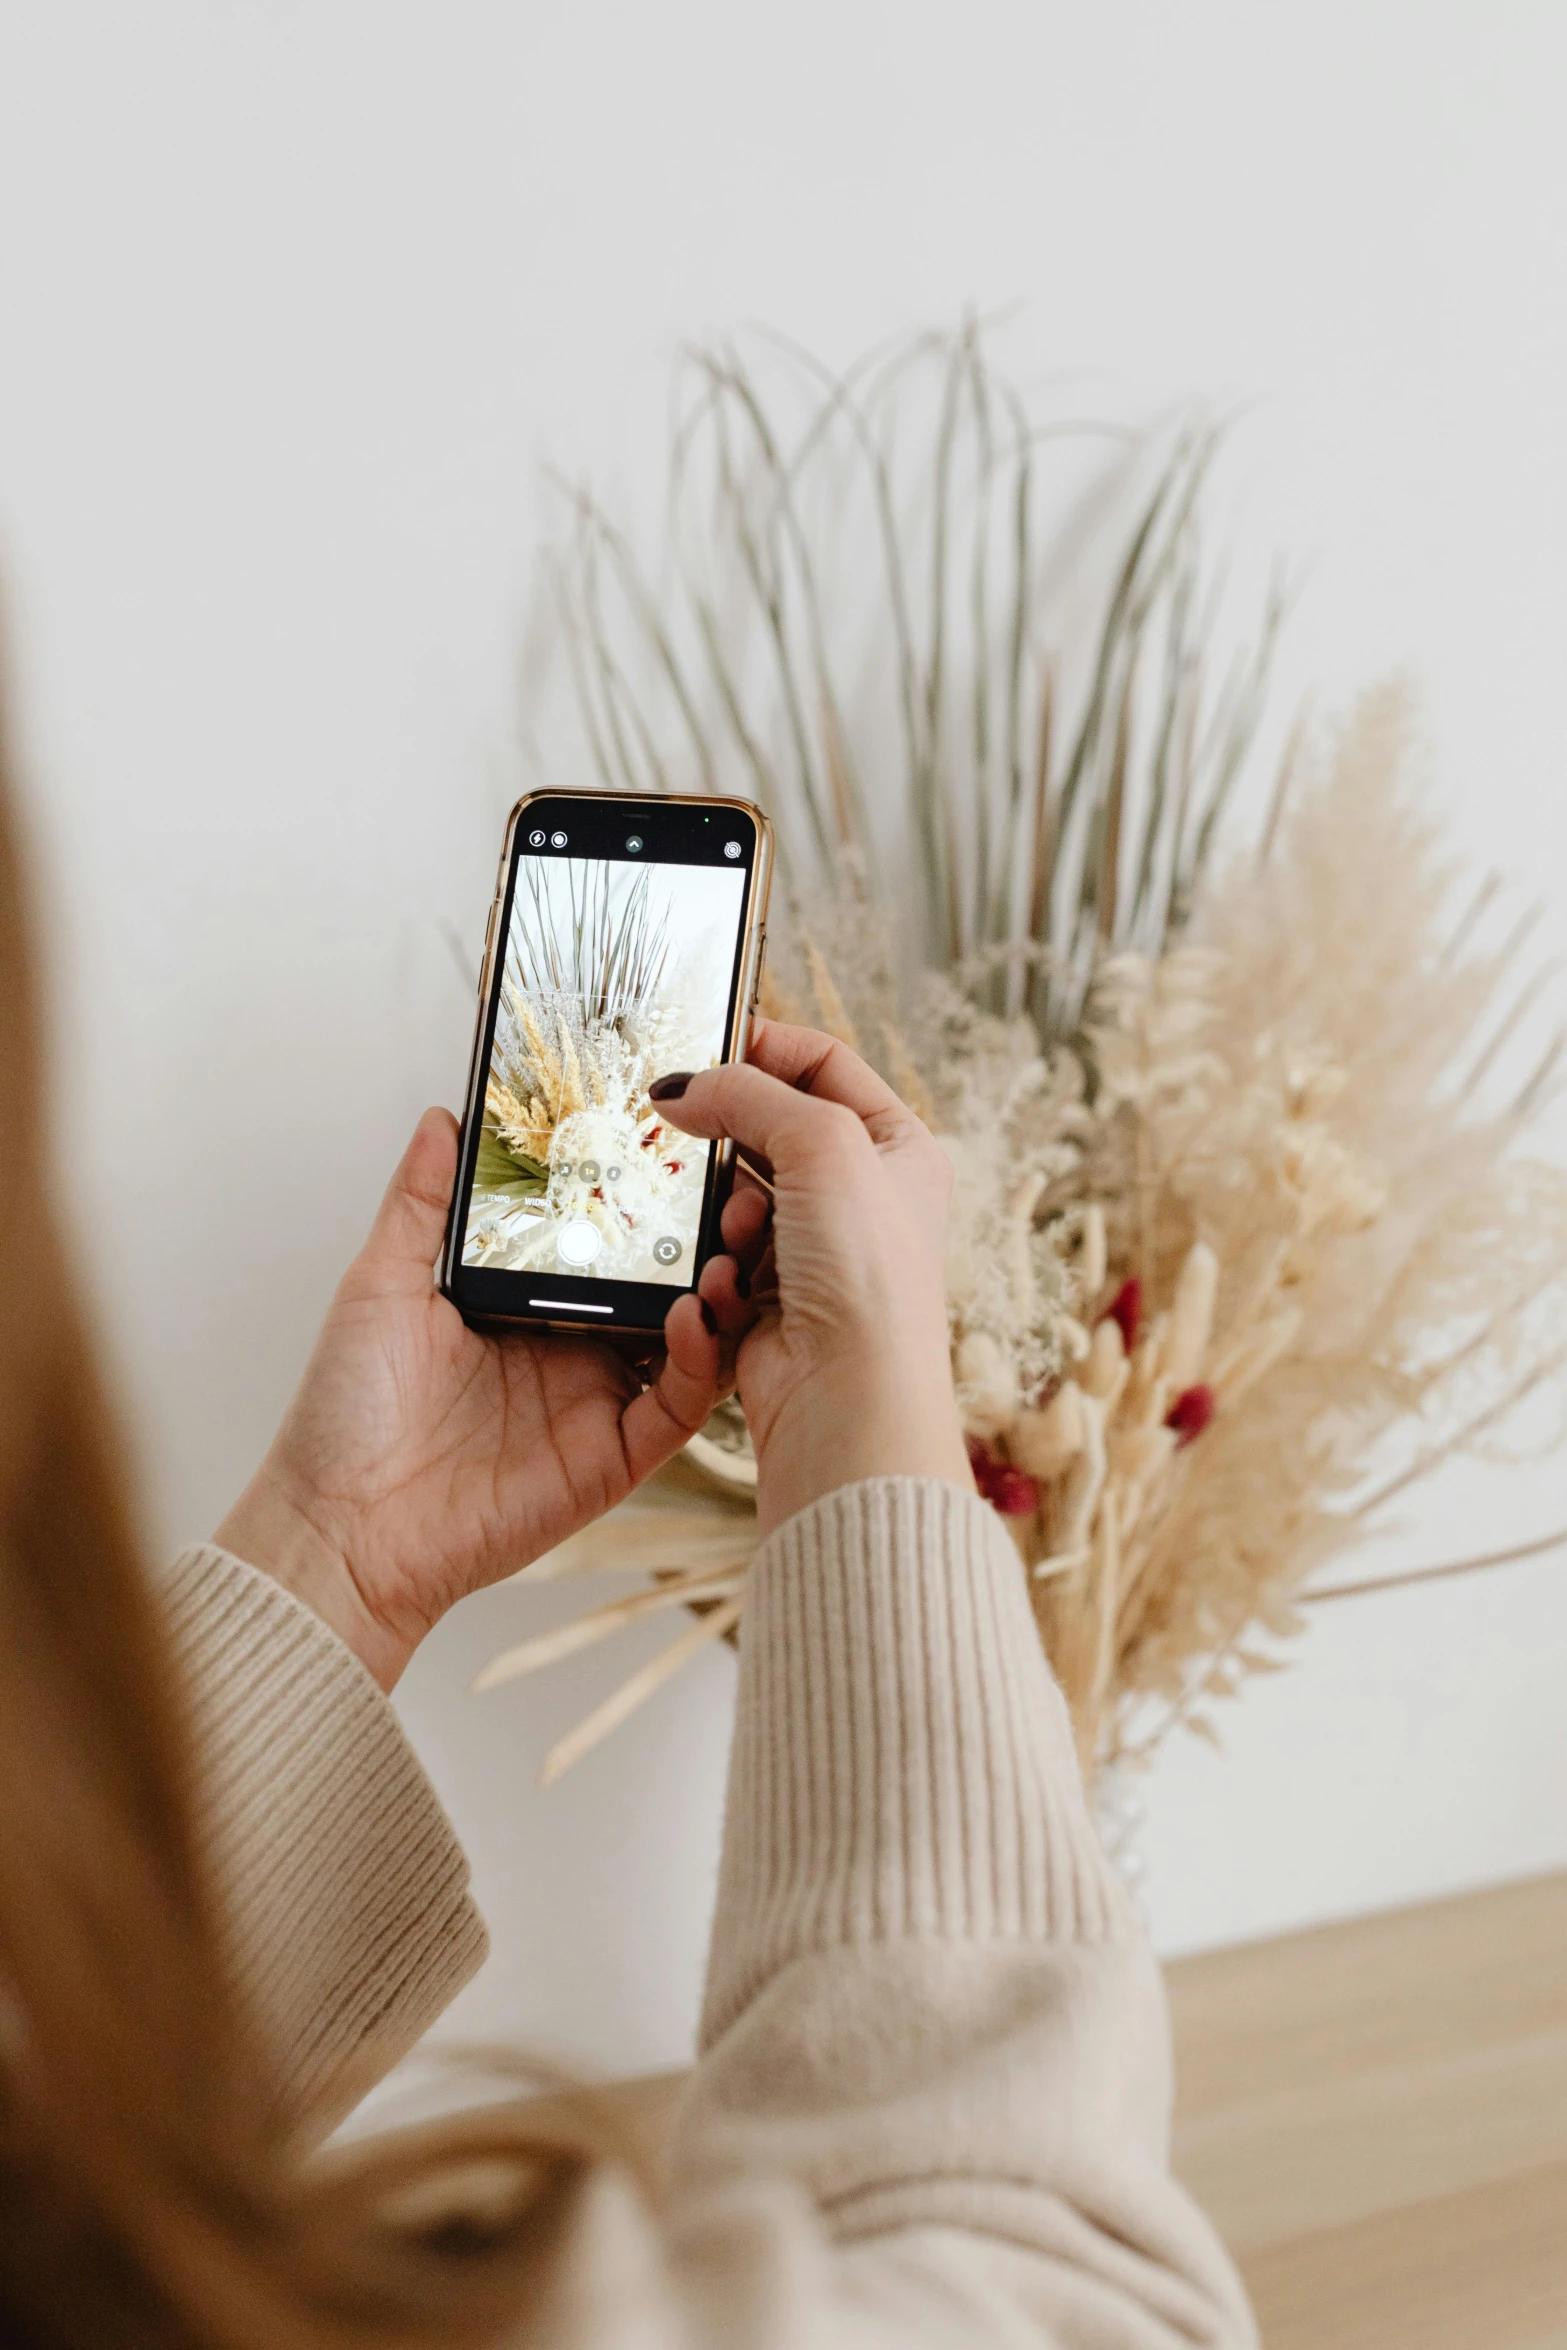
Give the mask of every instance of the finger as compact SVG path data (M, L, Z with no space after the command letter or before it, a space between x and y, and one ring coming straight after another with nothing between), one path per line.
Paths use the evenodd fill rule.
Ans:
M866 1084L839 1069L835 1080L859 1096L864 1108L826 1094L819 1098L751 1064L728 1064L694 1074L679 1073L657 1080L649 1094L671 1125L697 1136L734 1139L746 1149L763 1152L781 1178L829 1150L840 1149L855 1131L875 1143L894 1143L905 1133L923 1131L895 1094L851 1055ZM821 1068L834 1048L833 1040L819 1037Z
M842 1042L816 1030L771 1021L754 1023L747 1051L747 1063L818 1099L840 1102L868 1122L888 1112L905 1124L914 1116L905 1103L856 1051Z
M716 1328L710 1329L700 1300L687 1292L672 1305L665 1322L666 1356L656 1382L631 1400L621 1418L621 1442L632 1485L637 1485L672 1456L702 1427L719 1399L721 1344Z
M773 1204L769 1195L754 1188L737 1188L724 1208L720 1221L721 1236L730 1257L740 1257L757 1242L767 1226L772 1213Z
M731 1345L737 1344L753 1325L756 1315L750 1300L750 1282L732 1255L718 1255L708 1260L700 1276L699 1295L714 1314L721 1340Z
M384 1196L361 1257L361 1264L392 1280L404 1279L426 1289L432 1284L434 1267L441 1250L457 1168L458 1126L447 1110L433 1107L424 1113Z
M770 1230L764 1245L748 1268L743 1268L742 1292L760 1307L777 1298L778 1290L776 1257Z

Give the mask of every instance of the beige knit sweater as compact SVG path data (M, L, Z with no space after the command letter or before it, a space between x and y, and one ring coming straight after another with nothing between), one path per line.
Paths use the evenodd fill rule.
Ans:
M1170 2049L1158 1970L1086 1815L1062 1701L1042 1658L1012 1545L989 1506L937 1480L883 1479L839 1490L777 1530L755 1561L744 1623L735 1742L701 2046L671 2148L671 2195L655 2214L607 2163L576 2198L526 2339L581 2350L1153 2350L1255 2343L1244 2295L1226 2254L1169 2172ZM481 1961L486 1946L459 1846L383 1695L331 1632L263 1575L211 1546L178 1561L170 1596L206 1751L207 1818L245 1987L300 2103L337 2113L407 2050Z

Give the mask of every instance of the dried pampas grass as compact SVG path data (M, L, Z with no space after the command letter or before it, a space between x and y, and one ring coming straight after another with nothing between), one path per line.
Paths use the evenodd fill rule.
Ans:
M1143 1748L1272 1660L1247 1637L1299 1629L1298 1595L1316 1568L1357 1541L1386 1502L1498 1428L1561 1363L1567 1327L1567 1176L1517 1148L1550 1071L1544 1063L1497 1103L1483 1083L1518 1015L1516 954L1465 948L1451 917L1456 876L1424 805L1419 751L1407 698L1391 688L1369 696L1327 751L1267 859L1230 866L1203 900L1188 943L1158 963L1108 969L1091 1030L1102 1082L1081 1179L1108 1214L1111 1273L1140 1283L1145 1327L1106 1419L1107 1466L1091 1562L1045 1582L1037 1601L1043 1635L1066 1681L1086 1753L1113 1753L1132 1736L1140 1697L1165 1708L1136 1734Z

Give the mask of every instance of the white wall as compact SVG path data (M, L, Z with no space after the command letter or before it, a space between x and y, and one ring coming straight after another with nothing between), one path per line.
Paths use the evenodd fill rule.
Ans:
M659 478L667 360L681 335L760 317L842 361L883 333L1023 296L1009 349L1027 375L1070 369L1083 400L1149 414L1190 393L1256 402L1237 448L1237 527L1254 551L1282 542L1315 561L1283 681L1338 696L1394 662L1416 669L1463 835L1548 890L1554 944L1565 942L1566 360L1562 298L1567 169L1558 135L1567 17L1547 0L1186 0L949 0L536 4L536 0L99 0L0 13L0 577L49 906L68 1193L142 1444L157 1540L203 1533L254 1463L330 1287L421 1104L459 1089L470 1009L437 923L474 935L517 762L513 679L544 456L647 498ZM1172 1752L1151 1791L1154 1920L1172 1948L1567 1861L1566 1557L1473 1582L1325 1612L1296 1665L1231 1712L1227 1753ZM498 1954L454 2019L629 2067L677 2058L690 2031L715 1845L731 1674L720 1655L548 1797L529 1784L544 1746L634 1648L476 1702L463 1682L493 1642L562 1602L503 1590L458 1612L414 1666L403 1710L474 1849ZM1420 1507L1399 1555L1431 1558L1567 1519L1560 1472L1465 1477Z

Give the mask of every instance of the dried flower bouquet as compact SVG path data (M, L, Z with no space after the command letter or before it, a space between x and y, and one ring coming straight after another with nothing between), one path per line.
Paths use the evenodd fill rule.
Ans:
M744 764L792 843L796 923L775 957L771 1008L854 1042L941 1137L957 1170L948 1277L953 1366L978 1488L1007 1521L1087 1767L1150 1750L1177 1722L1211 1736L1208 1703L1278 1662L1268 1643L1297 1630L1307 1579L1371 1528L1383 1506L1464 1446L1494 1438L1567 1352L1567 1175L1517 1148L1555 1079L1558 1038L1508 1092L1495 1078L1526 1030L1537 983L1518 972L1522 935L1485 945L1490 883L1454 918L1455 874L1424 804L1416 729L1401 693L1373 693L1334 735L1288 745L1258 841L1218 857L1219 822L1253 737L1282 599L1271 597L1257 645L1210 695L1198 618L1206 579L1196 524L1211 442L1189 436L1163 464L1109 585L1071 730L1043 633L1030 490L1040 437L970 330L895 354L862 380L827 384L792 451L732 353L697 355L698 398L677 435L672 508L679 591L661 607L608 523L585 501L562 591L583 724L606 781L640 786ZM637 1565L653 1585L494 1659L479 1683L490 1687L666 1606L698 1609L696 1623L575 1730L545 1766L554 1777L708 1641L734 1629L755 1540L754 1463L732 1404L652 1491L527 1573ZM836 593L826 586L853 486L865 493L885 591L883 693L852 695L829 661ZM898 472L910 381L937 385L913 496ZM888 740L901 749L898 823L861 786ZM889 908L918 904L918 953L894 952ZM691 554L693 506L708 519L707 568Z

